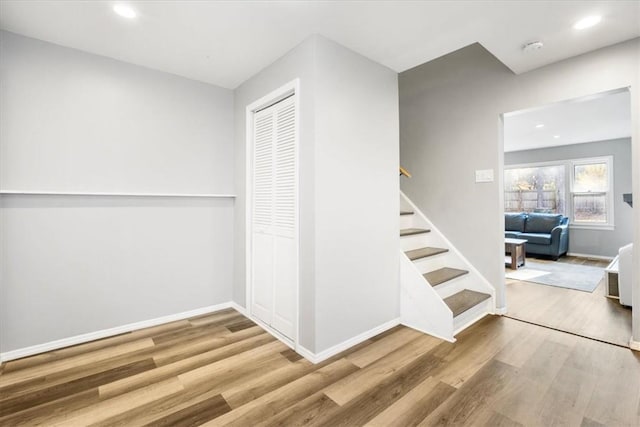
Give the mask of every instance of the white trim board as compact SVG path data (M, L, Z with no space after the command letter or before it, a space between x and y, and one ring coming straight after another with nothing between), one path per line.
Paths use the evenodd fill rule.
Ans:
M45 191L15 190L0 190L0 195L28 195L51 196L96 196L119 197L165 197L196 198L235 198L236 196L232 194L219 194L197 193L127 193L105 192L67 192Z
M70 337L32 346L1 353L0 354L0 362L4 362L54 350L75 345L81 344L137 330L155 326L162 324L189 318L218 311L229 308L237 308L230 302L223 303L151 319L128 324L111 328Z
M640 341L635 341L632 336L630 339L629 345L630 349L637 351L640 351Z
M318 353L313 352L300 345L296 346L296 351L306 359L315 364L319 363L356 345L392 328L400 324L400 318L395 318L360 334L344 341Z

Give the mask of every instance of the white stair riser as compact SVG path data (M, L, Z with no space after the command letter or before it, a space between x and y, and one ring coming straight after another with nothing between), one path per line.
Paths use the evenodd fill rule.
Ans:
M408 250L415 249L427 246L434 247L447 248L449 247L446 242L441 239L436 233L430 232L418 235L401 237L401 248L404 250ZM428 227L420 226L414 226L413 228L429 229Z
M417 269L423 274L444 267L448 267L453 265L455 261L455 255L450 252L445 252L440 254L439 254L428 257L415 260L413 262Z
M431 223L424 220L418 215L414 213L412 216L412 221L413 227L431 229Z
M443 299L465 289L486 293L486 289L482 285L473 271L466 274L450 280L434 287L436 291ZM493 313L493 306L491 310Z
M407 236L402 236L400 239L401 249L406 252L406 251L420 248L428 246L433 246L429 242L429 233L423 233L415 235Z
M454 336L460 332L470 326L478 320L488 314L492 314L493 310L491 298L483 301L472 308L459 315L454 318Z
M469 287L467 285L471 282L467 274L453 279L433 287L441 298L446 298Z
M414 228L418 228L414 224L414 219L415 215L401 215L400 218L400 227L401 229ZM424 228L425 227L421 227L419 228Z
M399 200L400 212L405 211L413 211L413 209L410 203L407 202L401 194Z

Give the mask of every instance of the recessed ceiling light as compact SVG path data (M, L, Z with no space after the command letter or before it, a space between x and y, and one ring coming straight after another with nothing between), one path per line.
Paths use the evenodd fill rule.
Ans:
M534 127L539 128L543 128L545 125L541 123L542 124L538 124Z
M596 25L601 22L602 18L601 16L597 15L593 15L584 18L580 20L574 24L573 28L579 30L585 29Z
M560 138L560 135L554 135L553 138L558 139Z
M136 18L137 14L130 6L123 4L116 4L113 8L114 12L120 16L125 17L123 18L131 19Z

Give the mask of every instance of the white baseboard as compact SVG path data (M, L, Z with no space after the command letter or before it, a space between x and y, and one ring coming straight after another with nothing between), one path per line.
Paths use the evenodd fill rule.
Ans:
M7 352L0 353L0 363L80 344L162 324L223 310L231 307L247 317L247 310L233 301L211 306L204 307L184 312L138 322L98 331L88 333L53 341ZM316 354L299 345L295 350L308 360L315 364L319 363L372 337L400 324L400 319L396 318ZM258 321L257 322L262 328L287 345L292 346L291 342L273 331L267 326Z
M318 353L315 353L299 345L296 350L301 356L315 364L319 363L331 357L356 345L379 334L400 324L400 319L396 318L391 320L351 338Z
M231 301L230 303L230 307L241 313L242 315L247 316L248 314L248 312L246 308L240 305L236 302L235 301Z
M565 255L583 258L587 258L599 260L609 261L613 260L614 257L603 256L599 255L584 254L578 253L571 253L569 252Z
M298 345L296 351L296 352L302 356L307 360L315 364L319 363L321 360L312 352L306 348L300 345Z
M495 314L498 315L503 315L507 313L507 307L502 307L498 308L498 306L495 310Z
M142 321L107 329L74 336L11 351L0 353L0 363L66 347L80 344L124 333L155 326L162 324L197 316L222 310L228 308L233 308L239 311L231 301L219 304L200 308L184 312Z
M636 351L640 351L640 341L635 341L632 336L630 339L629 345L631 349Z

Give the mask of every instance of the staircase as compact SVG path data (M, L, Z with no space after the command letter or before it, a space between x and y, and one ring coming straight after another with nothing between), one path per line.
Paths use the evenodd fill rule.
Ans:
M405 195L401 192L400 230L401 244L401 323L407 326L452 342L455 341L455 335L487 315L495 313L495 290L490 284L413 204Z

